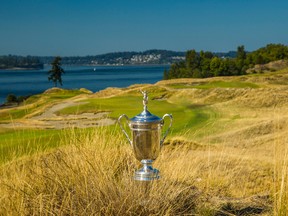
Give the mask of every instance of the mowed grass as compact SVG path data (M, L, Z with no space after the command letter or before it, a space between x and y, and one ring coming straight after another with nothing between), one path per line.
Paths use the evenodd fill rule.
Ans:
M180 84L174 84L168 85L171 87L177 89L184 89L189 88L202 89L221 88L259 88L259 85L253 83L236 81L213 81L209 82L205 82L190 84L184 84L186 83Z
M57 102L74 97L78 95L83 94L83 91L78 90L56 89L56 90L43 94L34 95L30 97L26 100L18 107L11 109L0 110L0 121L7 121L19 119L24 117L40 109L41 107L46 106L50 104L51 105Z
M189 129L189 130L194 129L205 123L210 117L209 114L213 112L209 107L203 106L194 107L190 104L184 103L171 103L166 100L150 100L148 104L148 109L151 113L160 117L167 113L173 115L173 127L171 131L172 135L180 134L185 134L185 131ZM119 97L105 98L90 99L87 104L66 108L58 112L58 114L63 115L72 114L76 114L88 112L102 112L106 111L110 112L109 117L116 119L122 114L126 114L130 118L131 118L139 114L143 111L142 99L142 95L140 93L139 96L131 96L127 95Z
M69 134L70 129L60 130L28 129L10 129L4 130L0 131L0 163L5 163L23 156L41 152L68 144L70 142L62 142L61 139ZM190 139L192 134L188 131L194 131L210 119L210 115L213 111L207 107L204 106L194 107L184 101L181 102L171 103L166 100L157 100L152 98L158 97L159 92L154 93L152 93L148 104L148 108L151 113L160 117L167 113L172 114L173 116L173 125L169 134L168 139L176 135L180 135ZM95 113L105 111L110 112L109 117L116 119L121 115L126 114L130 119L143 111L142 99L142 95L139 91L126 95L108 98L97 98L85 100L86 104L66 108L58 112L57 115L77 114L89 112ZM47 97L46 95L37 95L30 98L26 103L29 104L37 104L30 111L26 109L14 109L10 110L9 118L20 118L30 113L35 109L39 109L47 104L39 104L38 102ZM79 92L74 92L67 94L67 92L61 93L60 94L52 93L49 94L49 98L46 100L48 104L57 102L60 97L65 99L79 94ZM169 119L165 119L165 123L163 129L163 133L167 130L169 123ZM88 129L78 130L82 133L85 133L93 129L86 128ZM120 128L117 124L118 133L122 134ZM127 129L128 130L127 124L123 122ZM11 115L14 111L17 115ZM112 126L107 128L112 128L116 126Z

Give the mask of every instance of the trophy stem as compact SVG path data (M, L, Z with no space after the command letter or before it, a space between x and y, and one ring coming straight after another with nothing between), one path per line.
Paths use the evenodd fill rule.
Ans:
M134 179L140 181L151 181L156 180L160 178L160 175L159 170L156 169L152 167L153 160L147 159L143 159L145 160L141 160L141 162L143 165L143 166L139 171L138 169L135 173Z

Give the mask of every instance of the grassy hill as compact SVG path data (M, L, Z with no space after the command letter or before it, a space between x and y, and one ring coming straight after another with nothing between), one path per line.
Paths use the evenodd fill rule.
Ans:
M287 151L288 129L288 68L279 71L235 77L219 77L203 79L182 79L162 81L152 85L134 85L123 89L109 88L94 94L88 91L73 91L53 89L31 98L19 107L0 110L0 195L0 213L6 215L48 214L89 215L192 215L286 215L288 211ZM153 165L161 170L162 179L147 186L132 180L134 170L140 166L134 157L131 149L115 120L124 113L132 117L142 112L142 96L139 90L147 90L149 94L148 110L161 117L166 113L172 113L174 120L173 127L158 158ZM144 190L151 186L149 194Z

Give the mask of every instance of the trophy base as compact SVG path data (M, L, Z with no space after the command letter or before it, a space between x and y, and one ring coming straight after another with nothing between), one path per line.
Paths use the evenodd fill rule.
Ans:
M141 181L149 181L158 180L160 178L160 174L159 170L156 169L152 167L153 160L148 160L144 159L146 160L141 160L141 162L143 165L143 167L139 170L136 171L134 176L134 180Z

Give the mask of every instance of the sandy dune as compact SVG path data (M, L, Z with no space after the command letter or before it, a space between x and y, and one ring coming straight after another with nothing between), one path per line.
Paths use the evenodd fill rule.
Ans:
M9 128L32 128L55 129L59 129L75 127L80 128L84 128L101 126L112 125L116 121L106 116L110 113L109 112L91 113L84 113L76 115L72 115L60 116L56 114L56 112L67 107L76 106L81 104L85 104L85 102L66 101L55 105L46 110L42 114L26 119L20 120L20 121L3 124L0 124L0 127Z

